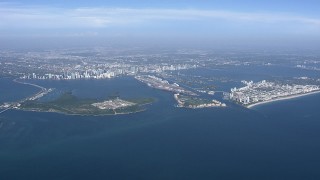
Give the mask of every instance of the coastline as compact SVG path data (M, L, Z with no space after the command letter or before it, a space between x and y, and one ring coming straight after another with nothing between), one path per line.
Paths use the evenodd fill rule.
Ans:
M79 114L73 113L75 114L61 112L59 111L44 111L32 109L27 109L18 108L14 109L10 109L13 110L29 112L33 112L50 113L55 113L64 115L69 116L94 116L98 117L105 116L111 116L122 115L126 115L131 114L138 113L146 111L146 109L142 109L138 111L130 112L119 113L107 114Z
M128 112L123 112L117 113L119 112L114 111L114 113L106 114L85 114L73 113L69 113L58 111L43 111L38 109L34 109L16 108L9 108L12 110L22 111L29 112L34 112L51 113L55 113L64 115L69 116L109 116L124 115L133 114L143 112L147 110L144 106L151 104L153 103L151 102L143 104L141 104L140 107L143 107L139 110ZM9 110L8 108L7 110Z
M262 105L265 104L274 102L279 101L292 99L296 98L310 95L320 93L320 90L316 90L318 91L315 91L303 94L298 94L290 96L282 97L274 99L273 99L266 101L259 102L255 103L245 106L246 107L250 109L256 106Z
M114 113L107 114L109 113L95 114L77 113L75 113L67 109L64 109L71 112L63 112L55 110L50 110L32 109L28 109L19 107L15 108L11 107L6 109L0 109L0 113L2 113L8 110L13 110L29 112L34 112L53 113L62 114L68 116L106 116L121 115L125 115L129 114L138 113L146 111L146 108L143 107L153 103L154 101L153 99L151 102L147 102L139 104L137 105L142 108L141 109L133 111L125 112L116 112L116 110L113 110ZM40 93L44 90L46 90L46 88L36 84L26 82L22 82L17 80L18 78L14 79L13 78L13 82L21 84L28 85L41 89L38 93L34 94L36 95ZM17 102L19 103L24 102L28 97L24 99L19 101Z

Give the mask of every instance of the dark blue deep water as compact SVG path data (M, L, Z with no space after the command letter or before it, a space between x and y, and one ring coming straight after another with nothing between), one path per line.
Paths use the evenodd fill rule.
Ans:
M69 116L53 113L26 112L13 110L8 111L0 115L1 126L0 131L0 180L22 179L43 180L64 180L75 179L79 180L98 179L216 179L291 179L320 179L320 110L320 94L312 95L290 100L282 101L256 107L252 110L247 109L234 105L224 109L217 108L209 109L189 110L174 107L175 102L171 93L152 89L132 78L124 77L108 80L68 81L36 81L46 87L56 87L56 92L70 90L79 97L93 97L102 99L111 95L118 95L122 97L154 97L158 100L144 112L126 115L97 117L77 116ZM27 96L37 91L37 89L23 85L17 89L16 84L1 79L2 89L9 88L4 92L13 92ZM3 101L8 101L8 96L1 96Z

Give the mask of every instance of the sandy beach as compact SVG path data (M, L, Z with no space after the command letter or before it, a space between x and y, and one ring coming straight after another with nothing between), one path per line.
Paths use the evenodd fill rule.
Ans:
M303 94L299 94L290 96L282 97L274 99L269 100L267 101L259 102L245 106L248 108L252 108L256 106L269 103L277 101L292 99L300 97L309 95L314 94L320 93L320 91L315 91L311 92Z

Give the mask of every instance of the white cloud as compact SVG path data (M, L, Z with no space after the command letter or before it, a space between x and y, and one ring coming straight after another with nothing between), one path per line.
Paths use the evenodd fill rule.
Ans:
M28 27L33 28L93 28L106 27L120 25L127 25L139 23L153 23L160 20L165 21L169 21L173 20L178 21L197 21L204 20L209 21L222 20L234 22L251 22L259 24L264 23L282 23L284 22L310 25L320 27L320 19L286 14L262 13L249 13L213 10L189 9L150 9L116 8L77 8L71 9L42 7L23 7L4 4L0 4L0 28L24 28Z

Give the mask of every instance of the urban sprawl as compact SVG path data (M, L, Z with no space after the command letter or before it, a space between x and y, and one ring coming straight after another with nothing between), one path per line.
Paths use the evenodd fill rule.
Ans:
M20 53L8 51L0 51L0 65L1 74L16 77L23 79L58 80L97 79L106 79L121 76L131 76L153 88L169 91L177 95L175 97L180 107L191 102L187 107L200 107L225 106L225 104L215 100L208 102L200 98L196 98L188 97L178 98L180 94L191 96L199 96L198 92L204 92L214 96L216 89L208 89L204 90L198 87L192 87L192 84L200 83L205 84L203 77L197 76L192 77L183 73L180 75L181 70L208 68L250 66L272 66L278 61L273 61L267 62L255 60L247 61L240 61L238 57L231 55L227 57L223 56L213 56L201 51L180 51L176 53L150 54L130 53L137 55L132 55L128 52L114 49L98 49L92 50L66 50ZM263 80L255 83L251 81L242 81L246 86L238 88L233 88L228 92L222 91L229 99L247 107L258 103L320 91L319 79L310 83L308 76L301 78L297 78L298 83L282 83ZM312 69L318 68L318 64L313 61L303 61L296 59L291 66L294 68L301 68L312 67ZM117 100L94 104L99 108L107 108L117 107L122 104L130 105L130 103L117 99ZM37 99L47 93L46 88L40 88L43 90L30 99ZM226 81L226 78L215 78L209 77L207 81L217 80ZM301 85L298 81L308 81L308 84ZM166 78L172 76L171 83ZM173 71L179 71L175 74L172 74ZM180 80L179 84L174 80ZM184 83L188 81L188 86ZM108 53L114 53L112 56ZM119 55L128 53L128 55Z

